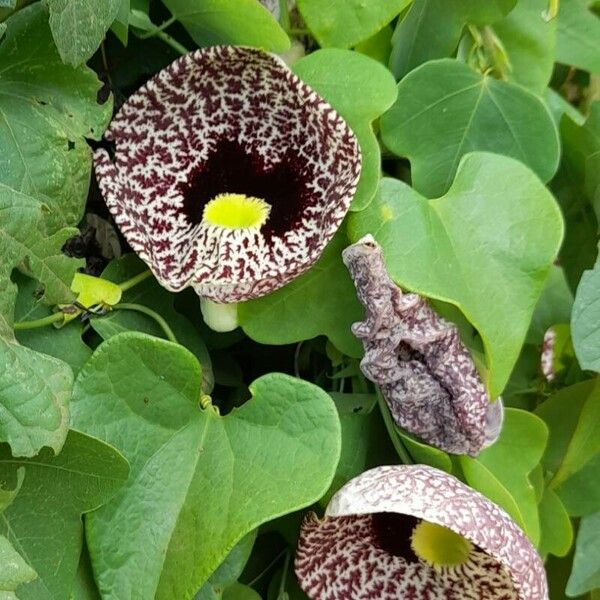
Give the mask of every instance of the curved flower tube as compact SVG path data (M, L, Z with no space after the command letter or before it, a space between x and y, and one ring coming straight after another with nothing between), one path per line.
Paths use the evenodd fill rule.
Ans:
M421 438L428 443L450 453L477 455L483 448L492 444L499 436L503 418L503 408L501 400L491 403L468 350L461 341L457 328L437 315L420 295L403 293L390 278L386 269L381 248L370 234L344 250L343 259L354 281L358 296L366 311L365 321L353 325L352 331L364 343L365 355L360 365L364 375L379 386L396 424Z
M378 599L435 600L548 600L547 585L542 560L522 531L502 509L452 476L431 467L419 465L377 467L353 479L332 497L323 520L310 513L302 525L295 562L295 570L301 587L312 600Z
M317 259L348 211L360 174L360 150L354 134L335 110L300 80L276 56L251 48L224 46L198 50L175 61L130 97L117 114L104 137L116 146L112 160L105 148L95 152L95 170L101 190L114 219L134 251L147 263L161 284L173 292L192 286L201 297L219 303L233 303L261 296L277 289L307 270Z

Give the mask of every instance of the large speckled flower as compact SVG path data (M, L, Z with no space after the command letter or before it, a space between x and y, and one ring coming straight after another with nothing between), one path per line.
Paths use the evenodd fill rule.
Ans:
M416 294L404 294L392 281L387 273L381 248L371 236L367 236L344 250L343 259L353 278L359 299L366 309L365 321L353 325L353 333L362 340L365 352L361 368L366 377L378 385L397 425L418 436L430 444L450 453L476 455L496 440L501 430L503 411L501 399L491 403L468 350L461 341L457 328L440 317L430 308L425 299Z
M548 598L545 573L541 559L523 532L502 509L452 476L431 467L402 465L375 468L352 480L332 497L323 520L311 513L303 522L294 566L300 585L312 600L397 600L544 600Z
M130 246L150 267L161 284L174 292L191 285L201 297L220 303L232 303L268 294L301 274L316 261L346 215L360 175L360 150L354 134L334 109L294 75L278 57L256 49L224 46L198 50L175 61L129 98L113 120L105 136L115 147L113 159L104 148L95 153L95 167L99 185L109 208Z

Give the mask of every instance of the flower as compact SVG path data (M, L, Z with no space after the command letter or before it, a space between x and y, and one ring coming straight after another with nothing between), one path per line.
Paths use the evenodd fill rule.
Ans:
M300 275L316 261L348 211L360 174L360 150L354 134L335 110L292 73L278 57L259 50L244 47L222 46L198 50L175 61L129 98L113 120L104 138L115 145L113 159L104 148L95 152L95 168L99 185L116 223L135 252L148 264L161 285L174 292L192 286L201 297L219 303L232 303L265 295Z
M523 532L502 509L452 476L431 467L419 465L381 466L366 472L349 482L332 497L323 520L310 513L302 525L295 562L295 570L301 587L312 600L357 600L366 598L417 600L544 600L548 598L545 573L541 559Z
M365 355L361 362L361 369L365 376L379 386L396 424L433 445L449 453L477 455L483 448L492 444L500 434L503 417L503 408L501 400L491 403L468 350L461 341L456 327L438 316L418 294L404 294L391 280L386 270L381 248L371 236L366 236L343 251L343 259L354 281L358 296L366 311L366 320L353 325L352 332L364 343Z

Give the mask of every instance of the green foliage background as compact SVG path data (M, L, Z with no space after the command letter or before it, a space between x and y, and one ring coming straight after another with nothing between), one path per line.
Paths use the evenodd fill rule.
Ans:
M271 12L257 0L0 0L0 598L26 600L303 598L291 566L301 518L307 506L320 511L334 491L368 467L411 460L449 471L508 510L545 559L552 600L600 598L600 264L598 257L600 206L600 2L589 0L283 0ZM116 107L146 80L184 52L215 44L249 44L284 56L295 73L333 105L354 130L361 147L364 168L348 218L316 264L300 278L272 294L240 306L240 330L218 335L204 326L194 294L170 294L151 278L124 292L123 302L145 307L145 312L120 310L56 328L23 329L25 321L53 318L53 306L73 302L72 278L90 252L62 252L80 232L89 232L89 218L108 217L93 181L90 144L100 139ZM398 285L428 297L437 311L457 324L493 397L502 396L507 408L501 439L478 457L449 456L394 427L358 367L362 349L349 328L363 313L340 255L343 248L370 232L384 248L389 271ZM145 269L134 255L123 256L109 221L91 231L107 279L120 284ZM554 378L548 381L539 366L545 333L555 330Z

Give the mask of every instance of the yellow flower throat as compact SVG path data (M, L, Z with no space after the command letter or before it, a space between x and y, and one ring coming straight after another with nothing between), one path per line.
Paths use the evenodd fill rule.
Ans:
M224 193L218 195L206 204L203 211L203 222L219 227L234 229L259 229L269 218L271 207L265 200L237 193Z
M471 542L460 535L445 527L430 522L422 521L414 528L411 540L411 547L417 556L435 568L459 566L467 562L473 546Z

